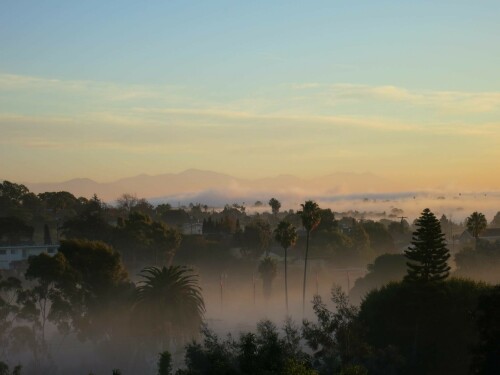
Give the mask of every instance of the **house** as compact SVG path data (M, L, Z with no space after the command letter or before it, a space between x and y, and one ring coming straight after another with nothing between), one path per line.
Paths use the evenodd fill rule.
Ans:
M19 246L4 246L0 247L0 269L10 269L12 262L27 260L31 256L36 256L42 253L46 253L52 256L56 254L60 245L21 245Z
M487 228L479 234L479 239L487 241L491 243L495 242L500 239L500 228ZM459 244L463 246L470 245L474 243L475 239L469 231L465 230L459 237Z
M184 223L182 226L182 233L185 235L199 235L203 234L203 224L198 222L194 222L196 223Z

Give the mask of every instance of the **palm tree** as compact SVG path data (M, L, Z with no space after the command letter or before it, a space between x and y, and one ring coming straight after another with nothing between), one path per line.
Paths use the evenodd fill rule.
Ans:
M267 256L260 262L258 270L262 277L263 281L263 292L266 299L270 297L272 289L272 282L277 274L277 264L275 260Z
M160 344L164 350L165 339L185 341L194 337L198 334L206 310L197 275L192 274L192 270L182 266L159 267L148 267L143 269L140 274L143 279L137 288L136 301L134 308L136 314L136 324L142 328L145 336Z
M477 246L479 239L479 235L487 226L487 222L483 213L473 212L470 216L466 218L466 222L465 222L467 229L472 235L475 239L475 248L477 251Z
M286 307L287 315L288 313L288 300L287 277L287 251L289 247L294 246L297 240L297 235L296 228L290 223L285 221L281 221L278 226L274 231L275 239L284 248L285 256L285 287Z
M317 203L313 201L307 201L302 205L302 211L297 212L301 217L303 226L306 230L307 235L306 240L306 248L304 270L303 293L303 315L305 310L305 298L306 286L307 266L309 246L309 240L311 231L315 229L319 224L321 220L320 209Z

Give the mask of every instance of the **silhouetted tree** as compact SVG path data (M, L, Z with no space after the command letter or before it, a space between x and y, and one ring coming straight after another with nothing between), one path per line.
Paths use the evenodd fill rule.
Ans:
M177 250L181 242L182 238L178 230L167 226L164 222L153 221L150 217L139 212L132 212L115 230L113 238L113 245L118 249L124 253L128 261L132 263L135 267L137 263L150 264L170 265Z
M66 220L62 226L62 233L66 239L80 239L94 241L103 241L109 243L112 241L113 228L108 222L106 215L108 208L95 194L91 199L82 203L80 211L76 216Z
M21 372L22 366L20 365L15 366L12 372L12 374L9 370L9 366L5 363L1 361L0 362L0 375L21 375Z
M32 226L28 225L22 220L16 217L0 217L0 241L5 238L5 239L9 245L19 245L23 242L31 242L33 237L34 229Z
M263 280L263 293L266 298L269 298L272 292L272 283L277 274L277 264L275 260L269 257L265 257L259 264L259 268L258 269L261 276Z
M286 321L281 335L274 323L266 320L258 323L256 333L250 332L241 333L238 340L231 337L222 340L210 330L204 328L203 333L204 338L202 344L194 343L187 345L185 359L186 369L178 370L177 375L217 375L221 374L232 375L280 375L284 374L291 375L317 375L318 373L311 368L310 358L301 348L299 331L290 321Z
M44 245L52 245L52 241L49 228L47 224L44 224Z
M477 250L477 245L479 238L479 236L483 230L487 228L487 222L484 214L477 212L473 212L470 216L466 218L465 224L467 229L475 239L475 247Z
M117 209L123 214L127 215L132 212L139 212L145 215L151 216L157 211L145 198L139 198L135 195L126 193L116 200L117 205Z
M433 213L427 207L416 221L417 230L413 234L411 245L405 252L405 255L409 261L407 264L408 268L408 272L405 279L409 281L427 282L443 280L448 277L450 268L447 263L448 258L450 257L439 222Z
M496 228L500 228L500 211L498 211L490 223L490 227Z
M159 204L155 209L155 213L157 217L161 217L164 213L171 210L172 208L172 207L169 203L165 203L163 204Z
M473 317L480 296L490 289L486 284L460 279L452 279L437 283L430 283L424 286L405 282L391 283L381 288L374 290L367 295L360 306L359 320L365 328L366 343L373 347L371 351L375 354L379 351L388 351L392 346L396 361L398 352L403 359L392 363L398 367L381 373L386 374L438 375L445 374L464 375L469 374L473 355L472 348L479 343L476 323ZM380 368L381 364L371 358L370 362Z
M158 368L158 372L157 375L171 375L172 373L172 360L171 355L168 351L164 351L159 354L158 365L157 363Z
M379 222L370 221L366 221L361 224L367 234L368 234L371 248L375 251L377 255L381 255L387 253L394 253L396 250L395 244L393 238L389 232L383 224Z
M480 296L476 313L476 319L479 332L479 341L474 350L474 360L472 368L474 374L479 374L484 375L497 373L500 368L500 285L496 285L492 290Z
M269 223L266 222L259 218L257 218L251 222L246 225L244 231L241 236L241 245L245 255L251 258L257 258L261 256L263 252L267 252L271 238L272 232Z
M395 281L402 281L407 272L406 257L402 254L385 254L376 258L372 264L368 264L368 272L364 277L357 279L353 288L348 295L353 303L359 303L365 297L367 293L374 289Z
M352 252L354 256L354 260L358 263L366 264L367 261L371 261L373 258L373 252L370 246L370 238L367 232L362 224L355 219L352 219L352 224L348 235L351 240L352 246L351 254Z
M321 219L320 213L320 209L317 203L313 201L307 201L303 204L301 204L302 210L298 212L301 218L303 227L306 229L306 248L304 268L303 295L303 312L304 314L305 306L306 283L307 279L307 266L309 246L310 235L311 231L315 229L320 223Z
M164 349L169 340L178 340L184 342L197 336L202 323L205 310L205 305L197 277L189 268L178 266L172 266L163 268L151 267L144 268L140 274L142 280L137 288L136 304L134 308L138 330L142 330L142 336L150 339L155 343L160 344L160 348Z
M331 299L335 306L335 311L330 311L320 296L316 295L313 300L313 309L317 318L317 322L312 322L305 319L303 323L303 337L314 352L314 366L319 369L320 373L331 374L348 369L357 359L359 360L364 349L364 344L361 338L361 328L357 320L358 309L350 304L347 295L343 293L340 287L333 287L331 293Z
M0 272L0 358L7 358L9 346L9 337L11 334L11 330L14 326L15 320L18 315L20 307L17 303L17 298L18 292L22 289L20 280L13 277L4 278Z
M44 204L46 208L50 210L56 215L61 211L69 211L69 215L74 215L75 210L77 209L80 203L76 197L72 194L68 192L64 191L58 192L45 192L38 195L41 200Z
M127 213L131 212L134 207L136 206L139 201L139 200L136 195L127 193L124 193L118 198L116 202L117 204L117 208L126 212Z
M320 212L320 222L318 226L317 227L317 233L322 231L329 232L336 231L338 228L338 223L335 218L335 214L333 213L331 209L321 209Z
M296 228L292 224L285 221L281 221L278 226L274 231L275 240L283 247L285 254L285 289L286 309L288 315L288 291L287 266L287 255L288 249L292 246L294 246L297 240L297 235Z
M39 212L40 202L38 201L36 196L32 193L30 193L27 187L21 184L16 184L8 181L0 182L0 217L16 217L30 224L33 215ZM33 201L33 195L35 199Z
M271 198L268 203L272 210L272 212L275 216L276 215L278 214L281 207L281 203L275 198Z
M455 263L457 268L454 274L456 276L470 278L483 281L494 284L500 283L500 239L492 243L486 240L479 240L476 249L472 249L471 247L466 247L459 251L455 256Z
M0 198L7 200L14 204L18 205L22 204L23 197L29 193L29 189L25 185L13 183L9 181L5 180L0 184Z
M104 336L110 337L119 332L116 328L120 323L118 315L113 316L112 312L123 306L123 297L130 293L130 284L127 273L121 261L119 253L107 245L101 242L78 240L62 241L58 254L52 257L45 254L29 258L29 264L26 274L26 278L32 281L32 287L23 291L24 306L28 317L41 328L42 344L44 340L44 330L46 321L51 321L64 333L68 333L70 329L76 332L81 339L98 339Z

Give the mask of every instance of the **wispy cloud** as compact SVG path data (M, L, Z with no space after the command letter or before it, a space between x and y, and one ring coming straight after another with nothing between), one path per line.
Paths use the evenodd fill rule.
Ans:
M24 147L51 148L69 148L82 146L99 149L105 148L155 151L163 153L166 144L171 149L181 152L186 145L216 145L238 149L263 151L267 147L279 146L293 149L297 147L303 148L308 145L313 148L326 142L325 146L338 136L339 132L352 139L356 139L358 132L364 129L375 137L379 134L401 134L405 137L422 134L450 135L456 137L478 137L499 138L500 123L487 123L471 127L465 123L424 125L416 123L407 123L397 119L372 117L263 114L217 109L147 108L134 108L125 113L99 112L72 116L27 116L15 114L0 114L0 126L3 144L14 143ZM344 156L362 152L343 149Z
M302 90L317 91L323 94L339 100L347 100L364 101L373 100L395 102L406 102L412 105L437 109L452 113L483 113L500 111L500 92L435 91L431 90L411 90L391 85L373 86L344 83L336 84L303 83L290 86L295 90Z
M114 102L121 102L132 107L139 107L137 111L161 106L168 109L171 114L190 115L190 110L206 116L219 116L227 118L252 118L266 107L266 115L270 116L274 113L289 115L293 113L297 102L306 103L306 115L321 115L323 109L316 103L318 96L339 106L343 103L355 102L368 105L379 102L396 103L404 103L413 107L434 110L446 115L475 114L483 114L500 112L500 92L482 92L419 90L413 90L392 85L384 85L376 86L346 83L324 84L315 82L294 84L290 86L291 92L282 92L278 98L261 97L252 95L248 98L242 97L233 99L229 102L214 102L195 100L195 97L208 97L192 88L175 86L118 84L109 82L53 79L9 74L0 74L0 91L12 94L23 92L33 95L60 94L62 103L73 97L83 96L96 102L107 102L112 106ZM300 97L295 96L299 91Z
M140 99L163 98L172 98L174 94L179 96L182 89L177 86L144 85L122 84L107 82L76 80L65 80L46 78L27 76L8 74L0 74L0 90L13 92L17 91L30 90L30 92L45 92L88 95L111 101L128 101Z
M401 121L392 119L372 118L352 116L301 115L278 113L280 114L263 114L248 112L235 111L220 109L205 109L201 108L197 109L161 108L138 108L134 110L144 114L162 114L166 116L184 116L193 119L205 120L210 117L215 122L205 124L211 124L219 126L228 126L226 120L235 120L250 124L253 128L258 123L276 127L288 127L292 125L298 125L310 130L314 125L328 128L332 126L341 127L354 127L376 129L382 131L403 131L418 130L418 127ZM231 126L237 125L233 122Z
M447 102L452 107L465 100L464 107L475 105L485 110L496 107L496 93L478 95L453 92L420 92L387 85L377 87L347 84L323 85L314 83L277 88L270 97L248 94L217 100L194 89L124 85L79 81L68 81L8 75L0 75L0 150L12 160L32 157L34 163L41 164L44 157L63 161L68 171L83 161L90 168L101 169L106 176L105 166L96 166L97 160L125 161L124 165L110 172L123 171L132 164L142 173L145 164L158 173L192 167L221 170L236 173L245 165L260 173L294 173L301 168L308 174L329 172L339 166L348 170L394 171L428 163L429 169L436 168L434 160L441 160L443 155L451 156L446 162L452 167L465 163L464 150L472 146L479 155L489 155L481 167L486 170L500 155L496 145L500 140L500 122L493 116L482 116L472 113L467 116L426 116L398 109L406 104L428 108L444 108ZM332 106L327 102L320 104L318 98L332 98L337 103L347 102L356 105ZM389 109L384 112L371 111L381 103ZM14 173L18 167L8 166ZM441 104L432 103L433 97Z

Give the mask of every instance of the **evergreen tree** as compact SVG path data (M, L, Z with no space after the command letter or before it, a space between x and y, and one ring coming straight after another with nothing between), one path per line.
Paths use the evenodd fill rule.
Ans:
M427 207L416 221L417 230L413 234L411 245L405 252L405 255L410 262L407 262L408 272L405 279L409 281L421 281L425 282L442 280L448 277L450 268L447 263L448 258L450 257L443 234L441 230L440 222Z

